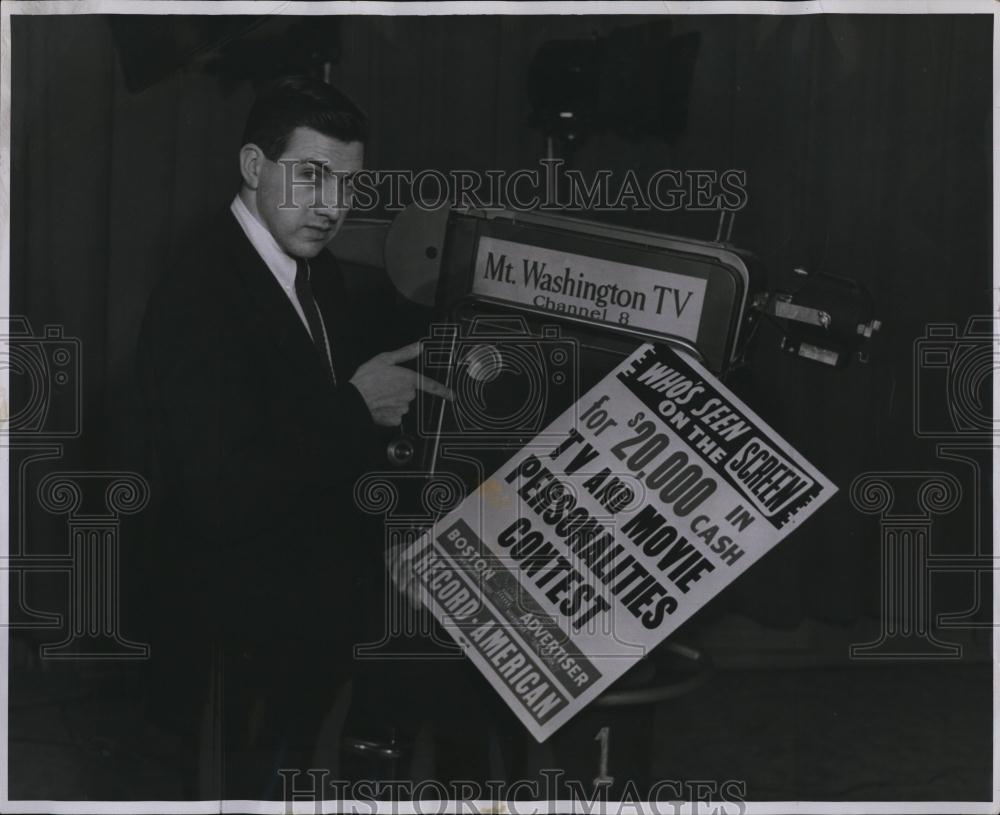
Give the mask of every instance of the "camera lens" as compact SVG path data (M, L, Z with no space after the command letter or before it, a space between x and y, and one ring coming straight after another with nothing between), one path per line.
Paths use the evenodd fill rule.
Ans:
M480 383L486 383L491 382L498 378L503 368L503 358L500 352L495 346L483 344L472 347L461 362L466 368L467 376L474 381Z
M462 357L463 375L456 379L456 411L460 422L464 422L468 427L491 432L507 432L515 430L535 430L544 410L546 400L545 361L534 343L512 342L502 345L503 350L494 345L484 343L475 345Z

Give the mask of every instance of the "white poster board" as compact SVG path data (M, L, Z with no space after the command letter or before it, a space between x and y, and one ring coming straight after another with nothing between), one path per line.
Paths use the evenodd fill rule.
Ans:
M819 507L837 489L702 366L665 346L643 345L402 554L401 570L423 589L421 597L537 740L546 739Z

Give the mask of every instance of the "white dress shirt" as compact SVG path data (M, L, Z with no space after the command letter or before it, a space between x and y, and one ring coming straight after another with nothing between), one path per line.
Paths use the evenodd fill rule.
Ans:
M232 202L230 209L251 243L284 291L305 329L311 336L306 318L296 293L294 284L297 270L296 260L284 252L269 231L249 210L237 193ZM320 321L324 334L323 340L329 357L329 344L325 322L320 312Z
M231 211L254 247L286 294L308 333L308 324L296 294L294 286L297 268L296 260L284 252L269 231L249 210L237 194L231 204Z

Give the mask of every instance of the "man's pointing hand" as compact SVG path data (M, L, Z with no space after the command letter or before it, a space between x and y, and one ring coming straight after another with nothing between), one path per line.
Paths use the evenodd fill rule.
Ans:
M420 341L395 350L381 353L359 367L350 381L361 394L376 424L389 427L397 427L416 395L418 389L450 400L454 398L453 392L438 382L399 364L417 358L420 353Z

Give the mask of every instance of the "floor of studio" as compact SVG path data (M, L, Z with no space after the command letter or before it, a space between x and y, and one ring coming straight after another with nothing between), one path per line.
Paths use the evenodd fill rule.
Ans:
M993 692L989 660L966 652L961 659L917 662L843 661L839 664L783 664L775 657L770 667L753 667L737 659L725 660L703 685L681 697L660 702L642 717L648 730L626 750L621 746L627 723L612 732L607 766L615 778L728 781L741 784L748 801L806 800L917 801L990 800ZM109 681L107 670L84 670L70 663L43 663L15 647L11 691L9 790L11 799L167 800L182 797L176 771L169 759L174 746L168 735L143 721L140 695L126 668L115 681ZM575 755L566 761L597 767L597 733L608 717L588 709L567 725L562 744L572 744ZM559 744L553 744L553 766L560 765Z

